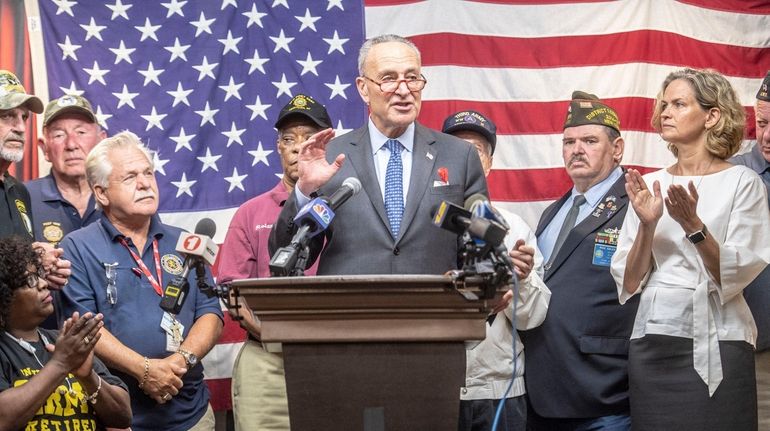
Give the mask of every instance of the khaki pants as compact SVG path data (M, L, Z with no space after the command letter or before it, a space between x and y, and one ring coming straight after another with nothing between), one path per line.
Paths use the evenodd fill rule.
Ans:
M206 412L201 418L189 431L215 431L215 419L213 410L210 404L208 404Z
M757 386L758 416L759 430L770 430L770 351L758 352L755 356L755 363Z
M266 352L260 343L249 340L246 341L235 362L232 381L232 392L233 410L236 430L261 430L270 431L290 429L287 396L282 355Z

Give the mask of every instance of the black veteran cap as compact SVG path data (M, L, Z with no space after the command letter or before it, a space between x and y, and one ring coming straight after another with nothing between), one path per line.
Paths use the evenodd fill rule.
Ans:
M493 155L496 147L496 126L492 121L479 112L471 110L464 110L451 115L445 119L442 129L442 132L450 134L459 131L466 130L479 133L487 139L491 145L491 155Z
M769 90L770 86L770 71L768 71L760 86L760 88L756 96L757 99L760 100L770 102L770 94Z
M298 94L291 99L282 109L275 124L275 129L280 129L287 119L293 116L304 116L322 128L332 128L331 120L324 106L309 96L302 94Z
M16 76L12 73L6 70L0 70L0 110L9 110L24 105L31 111L39 114L43 112L43 103L38 97L28 94Z
M94 113L91 105L88 100L80 96L74 95L65 95L49 102L45 109L43 122L43 126L46 127L59 116L68 113L75 113L80 114L87 118L91 123L96 123L97 119Z
M602 102L596 95L580 91L573 91L571 100L563 128L573 127L583 125L593 124L606 126L614 129L620 133L620 122L617 113L610 107Z

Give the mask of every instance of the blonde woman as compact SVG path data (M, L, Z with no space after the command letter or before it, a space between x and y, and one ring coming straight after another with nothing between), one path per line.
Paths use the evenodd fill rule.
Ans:
M634 430L757 430L756 389L753 352L757 328L741 292L770 261L770 220L765 187L756 173L747 168L730 164L726 160L736 153L742 141L745 118L744 110L728 81L716 71L685 69L669 74L657 97L652 123L677 159L672 166L643 176L631 169L626 175L626 188L633 210L627 213L612 263L612 272L617 284L621 303L640 293L641 298L631 338L629 365L631 416Z

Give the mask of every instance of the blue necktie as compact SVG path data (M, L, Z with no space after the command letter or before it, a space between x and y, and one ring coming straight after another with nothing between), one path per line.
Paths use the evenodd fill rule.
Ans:
M403 169L401 155L403 147L399 141L391 139L386 142L386 146L390 151L390 157L388 161L385 180L385 206L392 234L395 239L398 235L404 210L403 185Z

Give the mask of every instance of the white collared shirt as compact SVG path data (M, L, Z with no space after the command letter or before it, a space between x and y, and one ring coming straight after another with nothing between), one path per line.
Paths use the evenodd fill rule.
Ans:
M390 151L385 144L390 139L379 131L374 124L370 116L368 123L369 136L373 155L376 174L382 195L384 199L385 180L388 162L390 157ZM403 134L394 139L398 140L404 148L401 152L403 171L402 177L404 202L406 202L410 180L414 146L415 124L411 123Z
M557 238L575 197L578 193L574 186L573 187L570 196L564 203L548 225L543 231L538 238L538 246L543 256L545 262L549 262ZM622 168L616 167L607 178L596 184L587 190L584 195L586 202L580 207L575 226L576 226L593 212L600 201L608 192L612 186L623 174Z

